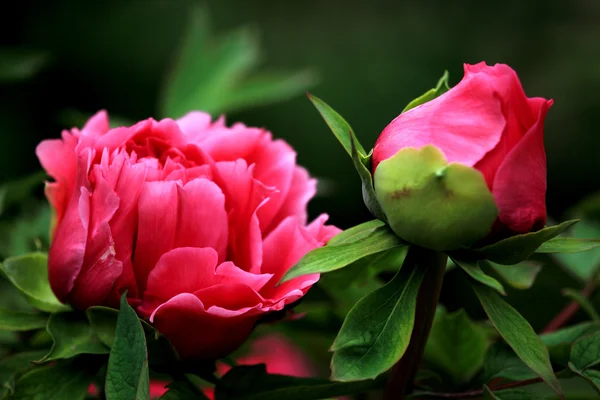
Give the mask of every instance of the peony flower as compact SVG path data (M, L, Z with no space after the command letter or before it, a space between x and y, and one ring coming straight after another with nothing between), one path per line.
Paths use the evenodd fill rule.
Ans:
M294 150L282 140L273 140L269 132L239 124L227 127L222 119L213 122L206 113L193 112L176 121L147 119L132 126L109 129L107 113L99 111L83 128L63 132L62 140L45 140L37 147L37 154L43 167L55 181L47 184L46 194L56 214L56 223L49 255L49 278L53 291L61 301L82 309L95 305L116 306L122 293L126 290L130 304L169 338L182 357L211 358L223 356L234 350L247 338L257 321L267 313L280 310L302 297L319 278L318 274L303 276L277 286L281 276L307 252L326 243L339 229L325 225L326 214L307 225L306 204L315 193L315 182L304 169L296 165Z
M374 148L372 162L376 188L378 183L378 168L381 163L391 158L405 148L421 149L430 144L440 150L448 163L455 163L478 170L492 195L498 213L492 232L507 235L526 233L542 228L546 221L546 160L543 137L544 119L552 101L541 98L527 98L516 74L510 67L500 64L491 67L482 62L475 65L465 65L465 76L457 85L437 98L401 114L386 127L378 138ZM469 221L453 221L455 227L461 224L468 227ZM398 192L396 197L401 197L402 193Z

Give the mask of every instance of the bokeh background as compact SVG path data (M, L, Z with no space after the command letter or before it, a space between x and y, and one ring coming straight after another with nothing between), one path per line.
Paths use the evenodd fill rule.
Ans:
M42 198L39 170L33 148L44 138L58 137L62 129L81 125L89 115L104 108L118 121L135 121L151 117L176 116L187 108L207 108L216 117L225 111L227 120L265 127L297 148L299 161L322 181L319 195L310 205L311 213L329 212L332 222L344 229L371 218L362 203L359 181L349 159L303 93L307 89L327 102L349 121L365 147L371 148L379 132L413 99L435 85L445 69L449 71L451 85L461 80L463 63L507 63L517 71L527 94L555 99L545 124L548 162L548 211L558 221L576 204L600 189L600 135L597 131L600 112L600 2L595 0L499 1L464 0L455 2L441 0L403 1L291 1L225 0L201 3L181 0L112 1L92 2L76 0L14 2L0 14L0 181L11 181L0 193L6 200L0 251L4 256L47 245L43 240L48 221ZM568 301L559 294L562 287L581 288L583 279L546 259L546 264L531 292L510 291L509 298L538 330ZM482 315L460 273L449 272L442 299L450 310L465 307L474 318ZM184 101L173 100L173 85L187 93ZM578 264L591 262L588 258L566 262Z

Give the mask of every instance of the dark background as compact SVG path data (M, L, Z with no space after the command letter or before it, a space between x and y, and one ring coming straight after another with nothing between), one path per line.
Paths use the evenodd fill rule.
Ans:
M527 94L556 100L546 121L546 141L548 160L548 210L557 221L568 208L587 195L600 189L600 135L597 131L600 99L600 2L595 0L549 1L422 0L417 2L353 1L224 1L208 2L213 29L218 33L248 24L260 33L264 67L289 69L309 67L319 75L319 82L309 90L329 103L349 121L367 149L371 147L380 131L414 98L433 86L446 68L454 85L462 76L462 63L505 63L517 70ZM41 52L47 62L32 79L0 83L0 181L16 179L40 169L33 149L41 139L59 136L61 129L70 127L74 114L89 115L104 107L112 115L133 120L156 116L161 90L185 28L192 1L46 1L20 1L0 13L0 37L2 49ZM333 223L345 228L370 218L362 203L359 181L347 156L304 95L291 100L228 114L227 121L265 127L291 143L299 152L299 162L324 181L324 190L310 205L311 213L328 212ZM557 268L544 270L532 293L514 293L510 298L539 329L566 300L558 295L560 287L579 285ZM471 313L478 312L459 275L449 274L443 298L450 308L471 303Z

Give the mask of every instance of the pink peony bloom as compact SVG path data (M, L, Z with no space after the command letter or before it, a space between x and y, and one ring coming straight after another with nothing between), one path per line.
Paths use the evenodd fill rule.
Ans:
M340 230L324 224L328 216L323 215L307 225L306 204L315 193L315 182L295 161L296 154L286 142L273 139L268 131L239 124L227 127L222 119L212 122L209 114L193 112L176 121L147 119L132 126L109 129L107 113L99 111L83 128L63 132L62 139L43 141L36 150L42 165L55 182L47 184L46 194L56 213L56 226L49 255L49 278L53 291L60 300L82 310L93 305L117 306L120 295L127 289L130 304L170 339L182 357L211 358L223 356L234 350L247 338L258 319L266 313L279 310L302 297L320 276L306 275L276 286L283 274L307 252L324 244Z
M508 233L525 233L542 228L546 221L546 159L543 136L544 118L553 101L542 98L527 98L515 71L506 65L500 64L491 67L482 62L475 65L465 65L465 76L456 86L437 98L401 114L384 129L375 145L373 155L373 172L379 163L393 156L400 150L407 147L419 148L431 144L440 149L449 163L459 163L476 169L481 172L493 196L500 213L492 231Z

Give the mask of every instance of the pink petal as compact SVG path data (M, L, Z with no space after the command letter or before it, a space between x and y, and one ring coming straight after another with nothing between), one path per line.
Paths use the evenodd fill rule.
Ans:
M494 89L489 83L489 77L484 74L474 73L465 75L461 82L449 91L435 99L401 114L386 127L375 144L373 158L373 171L377 167L378 163L394 155L401 149L407 147L420 148L431 143L442 151L449 162L456 162L469 166L473 166L498 144L506 124L501 101Z
M272 278L272 274L255 274L247 272L239 268L232 262L224 262L218 266L215 272L216 273L215 282L220 284L237 283L242 283L257 292Z
M100 136L106 133L110 128L108 115L106 110L100 110L89 119L81 130L81 134L85 135L94 136Z
M272 191L253 178L252 168L247 166L246 162L241 159L234 162L216 162L214 180L222 189L225 195L229 222L229 238L228 259L234 262L236 266L253 273L259 273L262 260L262 237L258 218L256 214L258 209L267 201L267 194Z
M286 217L294 216L298 218L301 224L305 224L307 220L307 205L310 199L312 199L316 193L317 182L316 179L312 179L304 168L296 166L293 173L293 178L288 192L282 204L278 210L277 215L272 220L273 226L269 226L267 232L270 232L274 227L282 222Z
M543 136L544 118L553 101L547 101L541 106L536 122L508 155L500 166L496 174L492 191L496 203L499 209L499 221L514 232L523 233L538 229L544 226L546 219L545 195L546 191L546 159Z
M176 235L174 247L209 247L216 250L220 260L223 261L227 255L228 219L225 207L225 197L219 187L213 182L207 179L199 178L188 182L184 187L178 186L178 203L165 206L178 206L178 217Z
M114 242L111 236L110 229L108 223L104 222L96 231L96 235L88 240L84 261L81 270L76 279L73 289L69 295L69 301L75 308L84 310L91 306L104 304L115 282L122 272L122 263L115 258Z
M195 295L185 293L177 296L158 307L150 319L158 330L168 338L175 347L182 358L210 359L222 357L237 349L249 336L258 317L254 315L241 315L229 318L212 315L206 312L204 305Z
M176 121L184 135L187 137L190 142L196 143L202 140L204 136L210 132L211 118L210 114L198 111L191 111Z
M214 249L210 248L201 248L184 247L174 249L164 254L159 260L156 266L151 272L148 277L147 289L144 296L152 297L159 300L162 303L179 294L184 293L192 293L198 290L215 284L215 269L217 265L218 255Z
M177 183L172 181L163 182L148 182L144 184L138 202L138 227L134 258L134 269L140 291L144 292L149 273L155 266L161 256L171 250L174 246L177 228L178 214L178 194Z
M289 217L267 236L264 242L262 273L272 273L273 277L260 292L262 296L275 302L283 299L287 305L296 300L304 294L312 284L318 281L320 274L311 274L295 278L280 285L276 286L284 273L302 258L309 251L322 245L306 229L301 226L297 218Z

